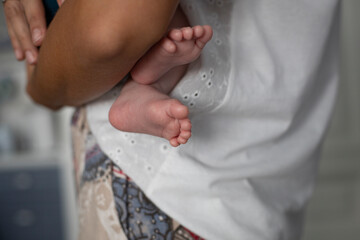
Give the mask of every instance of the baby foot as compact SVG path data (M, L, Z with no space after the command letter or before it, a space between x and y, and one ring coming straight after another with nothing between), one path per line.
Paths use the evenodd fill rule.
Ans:
M203 26L187 27L179 29L171 29L167 37L165 37L145 54L134 67L131 72L132 78L137 82L143 84L150 84L158 80L158 79L172 68L181 65L187 64L197 59L200 55L203 48L212 36L212 28L207 25Z
M168 140L172 146L176 147L181 144L185 144L191 136L191 123L188 117L188 108L175 99L172 99L152 86L139 84L133 81L129 81L124 87L120 95L111 108L109 112L109 121L114 127L122 131L142 133L148 134L164 138Z
M188 108L175 99L168 98L162 100L156 101L156 100L148 105L148 110L146 114L148 117L147 123L152 122L152 126L148 125L154 130L154 123L162 133L159 136L169 140L170 144L175 147L179 146L181 144L185 144L191 136L191 123L188 117Z

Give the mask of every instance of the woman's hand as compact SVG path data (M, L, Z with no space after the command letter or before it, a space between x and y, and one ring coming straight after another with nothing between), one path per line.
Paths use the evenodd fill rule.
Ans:
M34 64L37 62L38 52L37 47L41 45L46 32L46 23L43 2L40 0L6 0L3 4L9 34L16 58L19 60L26 60L28 64Z

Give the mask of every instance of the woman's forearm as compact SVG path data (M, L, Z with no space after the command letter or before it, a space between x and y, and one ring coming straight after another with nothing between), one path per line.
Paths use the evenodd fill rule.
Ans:
M94 99L111 89L115 85L125 76L140 57L155 43L163 36L178 4L178 0L106 0L102 1L94 0L67 0L60 9L49 28L45 39L39 53L38 63L28 81L27 90L29 94L35 101L52 109L56 109L65 105L78 106Z

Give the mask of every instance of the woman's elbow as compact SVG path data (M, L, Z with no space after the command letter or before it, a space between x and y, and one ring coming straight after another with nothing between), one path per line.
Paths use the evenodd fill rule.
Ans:
M52 100L41 94L35 89L34 88L31 84L27 84L26 88L26 92L27 94L33 102L39 105L41 105L51 110L53 110L55 111L60 109L64 106L57 101Z

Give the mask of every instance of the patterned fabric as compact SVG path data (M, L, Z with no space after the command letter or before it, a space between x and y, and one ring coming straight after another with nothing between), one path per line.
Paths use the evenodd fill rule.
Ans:
M184 227L168 216L151 202L134 182L102 152L97 143L88 126L85 115L85 109L81 108L76 111L72 120L72 128L74 151L74 166L77 186L79 207L79 222L80 226L79 239L126 240L152 239L163 240L198 240L202 239Z

